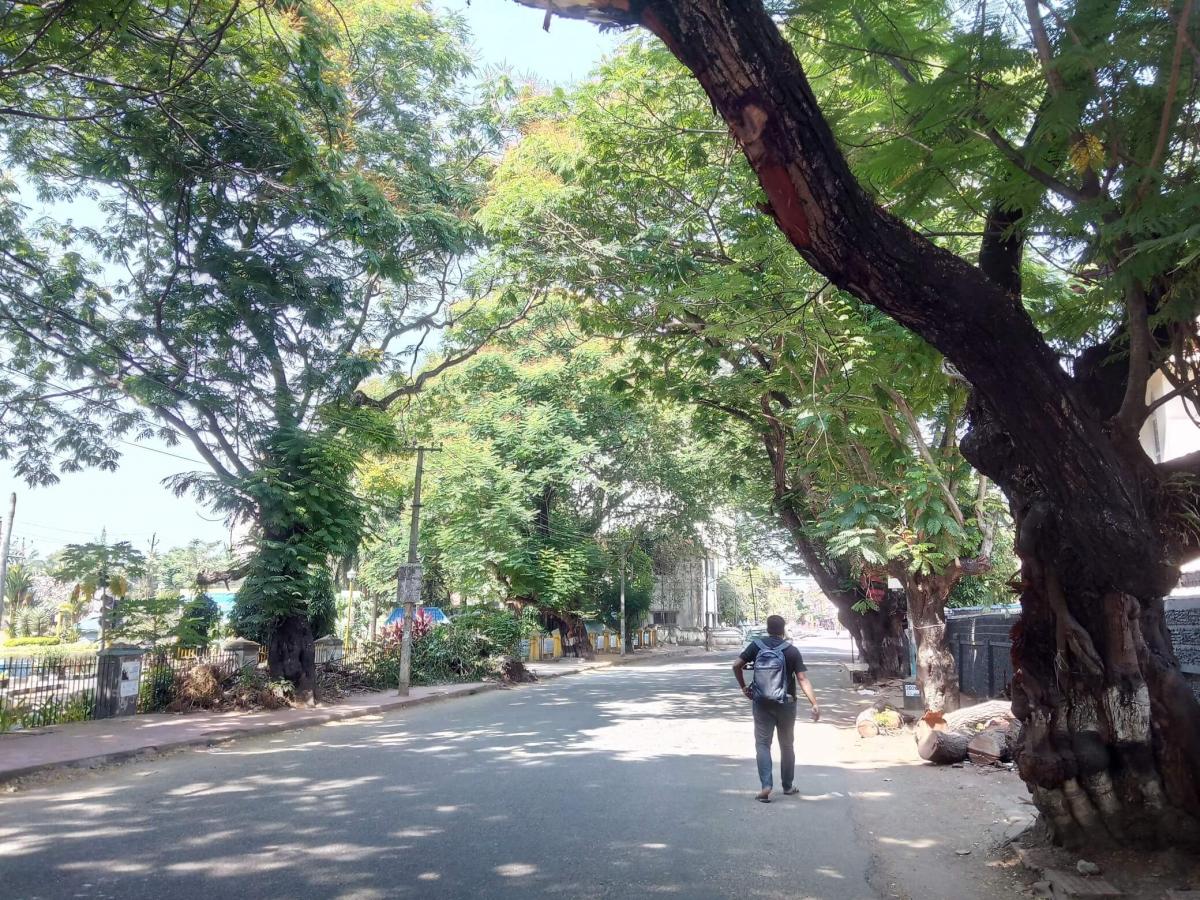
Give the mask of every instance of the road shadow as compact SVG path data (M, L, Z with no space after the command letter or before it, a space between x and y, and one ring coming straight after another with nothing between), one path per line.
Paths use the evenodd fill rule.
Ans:
M275 735L93 774L72 783L23 793L8 800L0 836L6 898L118 896L123 898L306 897L528 897L567 893L574 897L722 896L852 898L876 896L866 880L873 864L853 821L847 760L799 766L800 796L756 804L749 705L733 687L729 659L715 657L615 669L378 718ZM953 849L919 818L892 819L868 840L908 849L920 860ZM886 767L874 768L878 783L856 792L854 804L881 809L898 801ZM828 684L828 713L840 729L853 712ZM824 682L826 661L813 657L814 677Z

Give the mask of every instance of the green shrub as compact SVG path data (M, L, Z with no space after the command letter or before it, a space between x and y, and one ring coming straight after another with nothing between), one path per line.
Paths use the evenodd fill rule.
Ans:
M152 662L143 668L139 687L137 711L143 713L165 711L179 696L180 679L167 662Z
M89 720L93 717L95 697L93 691L84 691L65 700L51 700L32 708L18 708L17 720L23 729L48 727L52 725Z
M49 646L58 645L62 643L60 638L56 636L28 636L26 637L17 637L11 638L4 643L4 648L24 646Z
M479 681L491 670L488 664L494 645L489 637L469 625L459 626L456 621L435 629L413 646L412 679L414 684L434 684L458 681Z
M423 633L415 629L412 650L411 675L413 684L424 685L481 680L493 671L492 659L510 652L503 647L515 647L520 635L517 618L507 614L512 621L506 622L497 617L461 616L454 619L450 624L434 627ZM395 687L399 681L402 641L398 630L377 641L367 643L358 657L347 662L346 666L364 686L378 690Z
M450 627L457 630L473 632L490 643L489 655L511 655L516 653L520 639L529 632L529 624L509 610L490 607L473 607L455 615Z
M47 656L94 655L97 650L97 645L89 642L78 642L71 644L34 645L23 645L13 646L9 644L0 645L0 657L42 658Z

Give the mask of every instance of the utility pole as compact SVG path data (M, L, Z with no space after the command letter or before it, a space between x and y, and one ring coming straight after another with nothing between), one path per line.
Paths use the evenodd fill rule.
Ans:
M748 565L747 567L749 579L749 583L752 602L753 618L754 622L757 624L759 620L757 609L757 603L753 581L753 569L752 565Z
M352 567L347 573L349 589L349 597L347 605L347 611L344 644L344 652L348 654L350 650L352 634L352 629L354 613L354 582L358 572Z
M15 512L17 500L15 492L10 495L10 505L7 520L3 530L3 542L0 546L0 626L3 620L7 580L8 561L15 518Z
M421 567L418 561L419 524L424 453L434 448L417 447L417 452L409 543L408 563L400 568L397 586L397 600L403 603L403 627L398 695L405 696L409 694L411 678L412 633L415 605L420 596L422 577Z

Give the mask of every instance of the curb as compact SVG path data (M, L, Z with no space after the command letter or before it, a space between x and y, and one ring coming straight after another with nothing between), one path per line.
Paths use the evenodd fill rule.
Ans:
M231 729L220 733L186 738L124 750L61 761L42 763L0 771L0 784L8 783L36 774L62 770L89 769L152 757L179 750L213 747L244 738L303 729L335 722L377 715L395 710L465 697L500 689L505 686L499 683L483 683L465 689L448 691L417 698L402 698L370 705L316 712L300 721L267 723Z
M131 749L61 761L42 763L0 771L0 785L40 773L96 768L137 760L149 759L159 755L180 750L214 747L243 738L304 729L335 722L377 715L401 709L447 701L503 689L510 686L497 682L488 682L457 690L451 690L416 698L400 698L370 705L316 712L300 721L267 723L236 728L216 734L185 738ZM575 669L537 674L538 682L613 667L697 655L689 650L668 651L652 658L636 658L631 656L624 660L604 660Z

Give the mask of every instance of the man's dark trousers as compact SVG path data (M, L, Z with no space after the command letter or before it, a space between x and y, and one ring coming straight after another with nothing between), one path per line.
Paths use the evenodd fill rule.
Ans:
M794 699L789 698L788 702L782 703L766 700L753 700L753 710L757 765L762 789L773 788L771 747L773 736L777 730L781 754L781 778L783 790L787 790L793 787L795 765L794 736L797 705Z

